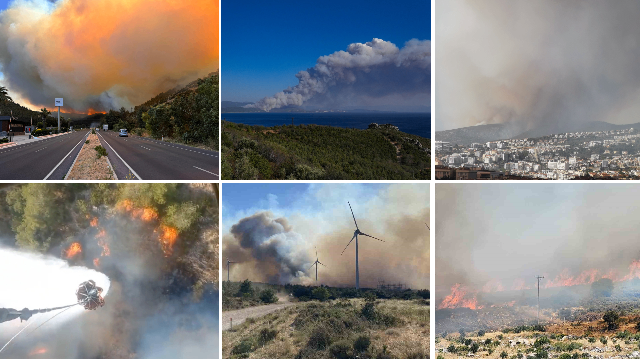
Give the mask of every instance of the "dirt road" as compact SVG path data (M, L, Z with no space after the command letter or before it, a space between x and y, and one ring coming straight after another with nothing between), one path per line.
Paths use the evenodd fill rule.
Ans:
M241 324L248 318L256 318L261 317L275 311L297 304L296 302L280 302L272 304L229 311L222 311L222 320L221 325L223 330L229 330L231 323L231 317L233 321L234 326Z

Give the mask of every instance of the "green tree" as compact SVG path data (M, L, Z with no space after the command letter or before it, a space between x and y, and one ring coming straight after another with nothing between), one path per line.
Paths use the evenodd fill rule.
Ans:
M48 116L52 113L45 108L42 108L40 111L41 118L42 118L45 123L47 122L48 118Z
M272 289L264 289L260 294L260 300L265 303L269 304L270 303L275 303L279 300L275 293Z
M313 298L322 302L328 300L328 299L330 295L327 289L323 287L317 287L319 288L315 288L312 292L312 296Z
M618 312L613 310L607 310L603 316L603 320L607 325L608 330L613 330L618 328L620 316Z
M241 284L238 292L239 296L252 295L253 295L254 292L250 281L247 279L245 279Z
M13 102L13 100L8 94L8 90L4 86L0 86L0 102Z

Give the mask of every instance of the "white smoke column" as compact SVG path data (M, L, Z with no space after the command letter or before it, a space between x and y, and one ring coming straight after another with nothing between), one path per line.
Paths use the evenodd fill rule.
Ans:
M0 307L20 310L24 308L33 309L43 309L69 305L77 302L75 292L79 284L90 279L95 281L98 286L103 288L103 296L106 296L110 286L110 280L105 274L83 267L71 267L66 261L47 255L28 253L0 247ZM53 312L36 314L26 322L21 323L19 319L3 323L0 339L4 339L5 334L14 334L30 321L39 321L31 327L35 327L58 312ZM46 327L49 328L74 318L86 310L79 305L66 311L47 323Z
M291 105L300 106L307 101L319 95L324 95L323 102L332 102L334 106L344 101L357 101L368 98L403 95L413 98L417 97L421 100L416 105L428 105L430 86L430 41L413 39L407 42L402 49L390 42L375 38L368 43L354 43L349 45L346 51L338 51L330 55L320 57L314 67L296 74L299 81L298 85L261 100L256 103L244 106L248 108L258 108L266 111Z

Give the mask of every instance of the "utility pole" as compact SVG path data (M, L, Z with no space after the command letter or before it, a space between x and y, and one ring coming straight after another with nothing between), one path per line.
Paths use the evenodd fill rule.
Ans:
M537 307L538 305L537 312L537 323L539 326L539 319L540 305L539 307L540 301L540 279L542 279L545 277L543 276L536 276L537 282L538 295L537 302Z

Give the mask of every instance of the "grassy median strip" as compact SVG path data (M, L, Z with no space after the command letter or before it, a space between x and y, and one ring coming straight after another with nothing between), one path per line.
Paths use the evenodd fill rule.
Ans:
M93 133L88 135L87 139L79 153L72 168L69 173L66 179L69 180L115 180L115 176L107 159L107 153L105 149L101 144L96 134Z

